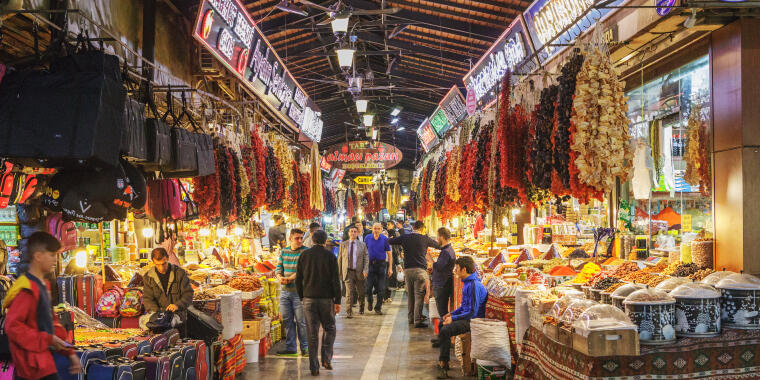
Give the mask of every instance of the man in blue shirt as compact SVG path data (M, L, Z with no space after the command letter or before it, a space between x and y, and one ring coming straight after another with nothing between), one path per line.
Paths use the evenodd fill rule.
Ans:
M488 293L475 272L475 262L470 256L463 256L455 260L454 274L464 282L462 293L462 303L460 307L443 317L443 326L439 332L440 353L439 357L438 374L438 379L444 379L448 378L447 370L449 369L449 365L451 342L452 337L470 332L470 320L474 318L484 318L486 304Z
M429 253L427 256L428 263L432 263L432 289L436 304L438 315L443 316L448 314L450 302L453 302L453 271L455 264L456 257L455 252L450 243L451 235L450 231L444 227L438 229L437 239L441 249L438 259L434 263ZM431 341L434 347L438 347L438 338L434 337ZM441 328L439 320L439 330Z
M378 296L377 302L374 309L376 314L383 315L381 310L385 288L386 280L391 271L393 260L391 250L387 237L382 234L383 228L380 223L375 223L372 228L372 234L365 236L364 241L369 253L369 264L368 275L366 281L366 292L368 304L368 310L372 309L374 292L376 291Z

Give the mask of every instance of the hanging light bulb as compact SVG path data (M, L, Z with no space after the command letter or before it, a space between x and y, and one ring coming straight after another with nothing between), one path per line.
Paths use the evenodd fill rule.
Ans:
M348 29L349 19L349 15L340 15L335 17L331 23L332 30L334 34L339 33L346 33Z
M366 99L358 99L354 102L356 103L357 112L359 113L363 113L367 111L368 105L368 100Z
M377 129L373 129L372 132L372 138L373 140L377 140L377 137L378 133Z
M339 64L340 67L344 68L348 68L352 67L353 60L354 54L356 50L352 48L341 48L336 50L337 55Z
M154 231L152 227L144 227L141 232L143 237L147 239L152 237L154 235Z
M75 254L75 263L77 267L81 268L85 268L87 265L87 251L84 249L79 249Z
M373 123L374 115L370 114L366 114L364 115L363 116L363 122L364 126L368 127L372 127Z
M503 217L502 220L503 227L504 225L505 227L508 226L508 221L507 217Z
M222 237L226 235L226 229L224 228L218 228L216 231L217 238Z

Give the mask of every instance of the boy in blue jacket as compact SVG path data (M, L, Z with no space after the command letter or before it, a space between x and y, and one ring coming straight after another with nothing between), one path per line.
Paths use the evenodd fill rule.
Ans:
M438 379L445 379L449 377L447 373L449 366L451 343L452 337L470 332L470 320L474 318L484 318L486 304L488 293L475 272L475 262L470 256L464 256L456 259L454 270L454 274L460 278L464 284L462 292L462 302L460 307L443 317L443 325L440 329L439 334L440 350L438 372Z

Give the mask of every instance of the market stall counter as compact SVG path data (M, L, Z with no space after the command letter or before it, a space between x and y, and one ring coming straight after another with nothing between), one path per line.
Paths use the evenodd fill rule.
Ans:
M620 356L590 357L572 348L556 342L534 327L530 327L522 343L522 349L515 371L515 379L529 379L533 380L550 379L631 379L649 376L659 379L710 379L719 377L723 379L748 379L760 372L760 331L726 329L721 335L711 338L690 338L680 339L674 344L663 346L641 346L641 356Z

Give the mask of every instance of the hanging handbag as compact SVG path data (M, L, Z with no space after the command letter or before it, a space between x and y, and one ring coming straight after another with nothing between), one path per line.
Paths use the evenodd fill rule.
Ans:
M159 116L151 94L149 98L149 107L154 117L146 119L145 125L148 156L146 164L158 166L160 168L168 166L171 162L172 157L171 134L171 128L165 121L169 111L162 116Z
M189 193L186 190L182 182L183 181L178 181L182 195L182 200L185 204L185 214L183 219L186 221L196 220L199 216L199 212L197 203L192 200Z
M122 135L121 152L127 157L136 161L148 161L148 143L146 135L146 121L144 113L145 105L133 99L128 97L125 102L125 109L124 113L125 123L125 128Z
M197 153L196 140L192 133L181 127L182 118L187 118L190 124L196 129L198 128L187 110L185 91L181 93L182 111L175 119L174 126L171 131L173 160L169 170L172 171L178 171L197 172L198 167L197 158ZM170 96L167 96L167 103L171 104Z

